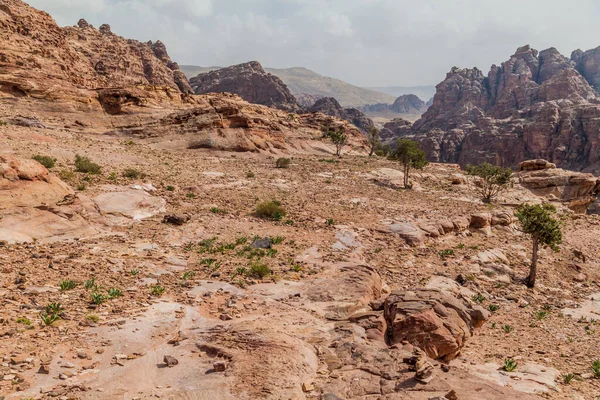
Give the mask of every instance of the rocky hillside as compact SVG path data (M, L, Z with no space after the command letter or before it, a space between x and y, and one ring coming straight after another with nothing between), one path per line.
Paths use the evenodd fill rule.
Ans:
M288 87L291 92L297 99L306 101L301 102L302 106L308 108L312 106L317 99L325 97L335 97L343 107L361 107L368 104L375 104L379 103L390 104L393 102L395 97L388 94L355 86L340 80L323 76L306 68L297 67L285 69L265 68L265 71L280 78ZM183 65L182 69L190 79L199 74L209 72L218 69L222 67L202 67Z
M300 112L301 108L295 98L281 79L265 71L260 63L254 61L200 74L190 79L190 83L195 93L200 94L227 92L239 95L245 100L251 103L264 105L291 112Z
M105 24L96 29L82 19L76 27L59 28L50 16L29 6L20 0L3 0L0 12L0 93L52 100L65 99L88 105L98 100L98 91L108 87L136 87L148 85L171 92L170 96L192 92L186 77L169 57L162 42L143 43L133 40L127 40L112 33L109 25Z
M575 51L570 60L553 48L540 52L524 45L510 59L499 66L494 65L486 77L481 70L453 68L439 85L431 107L413 126L410 133L421 142L431 161L456 162L462 165L487 161L507 166L516 166L520 160L528 158L545 158L564 168L593 171L600 171L600 141L597 133L600 129L600 104L593 86L598 84L600 65L594 61L600 55L600 48L586 52Z
M353 108L344 109L335 98L328 97L319 99L308 111L312 113L321 113L348 121L360 129L361 131L366 132L372 127L374 127L373 121L367 117L360 110Z
M405 114L423 114L427 109L429 105L424 102L418 97L412 94L402 95L395 100L393 104L384 104L382 103L371 105L362 106L361 110L366 113L386 113Z

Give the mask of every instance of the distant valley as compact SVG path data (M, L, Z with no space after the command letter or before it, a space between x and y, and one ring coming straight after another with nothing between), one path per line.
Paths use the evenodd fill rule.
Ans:
M396 98L404 94L415 94L424 101L428 100L435 94L435 87L422 86L412 87L392 87L375 89L359 87L337 79L326 77L308 69L299 67L284 69L265 68L265 71L279 77L288 87L294 96L301 97L308 95L316 98L329 97L335 97L343 107L354 107L361 108L367 105L380 104L393 104ZM210 67L205 67L186 65L180 65L181 69L189 79L201 73L209 72L221 68L216 66Z

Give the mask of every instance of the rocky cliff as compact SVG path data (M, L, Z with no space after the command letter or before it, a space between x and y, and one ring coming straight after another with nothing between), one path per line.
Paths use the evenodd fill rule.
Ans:
M200 74L189 80L196 94L201 94L226 92L238 95L250 103L259 104L291 112L300 112L301 108L296 99L291 93L283 81L277 77L266 72L260 63L254 61Z
M373 113L390 112L400 114L421 114L425 112L428 106L418 96L411 94L406 95L402 95L395 100L393 104L385 104L381 103L362 107L362 111L366 113Z
M335 98L329 97L318 99L315 103L308 111L312 113L318 113L318 112L345 120L351 123L360 129L361 131L366 132L372 127L374 127L373 121L366 116L365 116L363 112L355 108L350 108L344 109Z
M431 107L412 127L411 132L398 131L396 136L413 136L420 142L432 161L459 163L463 165L486 161L507 166L517 166L521 160L531 158L545 158L563 168L592 171L600 171L600 102L594 89L600 82L600 50L576 51L570 60L553 48L539 52L527 45L518 49L510 59L499 66L493 65L486 77L478 68L468 69L453 68L439 85Z
M151 86L155 89L162 87L166 97L173 97L192 92L185 75L180 71L178 65L171 61L162 42L146 43L125 39L111 32L110 26L105 24L96 29L82 19L73 27L60 28L48 13L32 8L20 0L1 0L0 5L0 95L30 96L37 99L74 101L89 106L98 100L97 91L108 88Z

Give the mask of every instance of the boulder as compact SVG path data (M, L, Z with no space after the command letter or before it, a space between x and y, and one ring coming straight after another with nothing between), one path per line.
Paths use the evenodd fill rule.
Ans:
M476 229L482 229L490 227L492 223L492 215L489 213L477 213L479 214L475 214L471 215L470 227Z
M407 291L393 291L384 303L384 315L389 328L389 344L399 344L405 341L425 351L428 356L435 359L451 360L457 356L468 338L472 336L474 329L481 326L489 317L489 313L480 306L474 306L464 299L455 297L454 295L435 290L420 289Z
M519 166L519 171L535 171L548 169L552 169L556 168L556 164L554 164L542 159L538 159L534 160L529 160L521 162Z
M128 223L126 219L131 219L138 221L148 218L161 213L165 211L166 201L159 197L152 196L144 191L126 188L122 188L115 191L101 193L93 199L97 205L101 213L111 216L115 222L119 221L124 224Z
M396 234L406 241L407 244L414 247L420 246L424 244L426 240L426 236L424 231L418 228L411 224L407 223L394 223L389 228L392 233Z

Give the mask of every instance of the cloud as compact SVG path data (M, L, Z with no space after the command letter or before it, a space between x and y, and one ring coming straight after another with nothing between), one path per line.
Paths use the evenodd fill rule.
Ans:
M28 0L31 5L49 12L62 25L74 25L81 16L96 26L108 22L116 34L144 41L160 39L165 43L172 58L181 64L210 65L229 65L250 60L257 60L269 67L304 66L322 74L365 86L437 84L452 66L469 67L476 66L485 71L494 63L504 62L520 45L529 44L538 49L556 47L567 56L576 48L588 49L600 45L600 26L596 22L600 16L600 4L595 0L577 0L577 7L563 0L506 0L501 4L491 0L419 0L220 0Z

